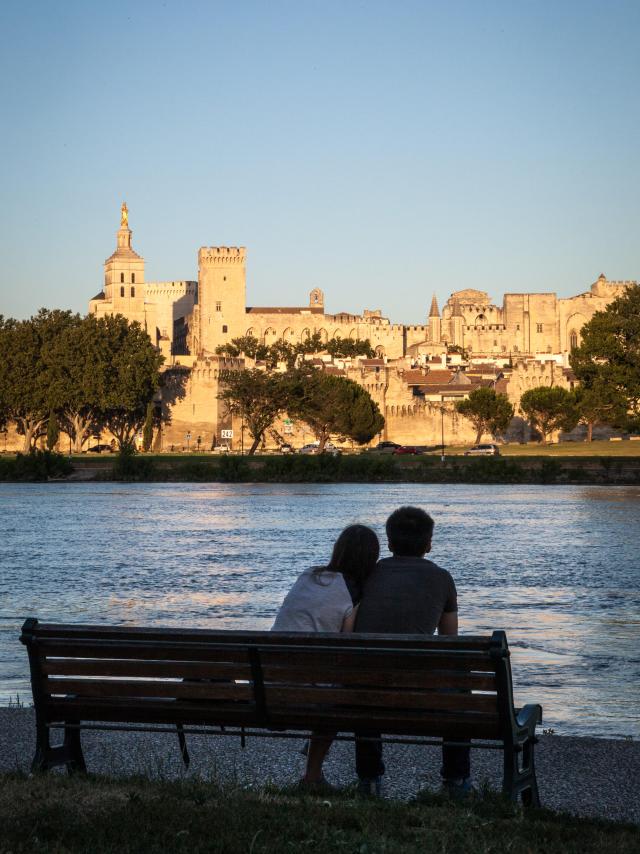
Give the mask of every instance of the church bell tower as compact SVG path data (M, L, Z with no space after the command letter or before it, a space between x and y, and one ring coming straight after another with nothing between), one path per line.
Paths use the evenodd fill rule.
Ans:
M132 233L128 223L128 209L125 201L121 208L121 221L117 236L117 246L115 251L104 263L104 301L111 302L113 314L122 314L130 321L138 321L145 329L144 290L144 259L131 248Z

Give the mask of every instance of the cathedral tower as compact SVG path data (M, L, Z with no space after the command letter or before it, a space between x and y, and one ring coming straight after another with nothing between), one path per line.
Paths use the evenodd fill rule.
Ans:
M111 304L109 314L123 314L130 321L138 321L145 329L144 289L144 259L131 248L132 233L128 226L128 209L125 202L121 208L121 223L117 235L117 249L106 261L104 267L104 301Z
M230 342L233 338L243 336L247 330L245 247L202 247L198 254L199 270L198 278L199 348L199 355L213 354L218 345Z

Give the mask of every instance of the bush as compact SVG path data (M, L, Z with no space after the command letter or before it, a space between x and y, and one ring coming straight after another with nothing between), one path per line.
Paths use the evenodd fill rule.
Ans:
M73 472L73 466L67 457L61 454L47 450L33 450L26 455L18 453L14 459L0 459L0 480L9 481L39 482L54 478L66 477Z
M153 459L146 457L141 457L137 455L135 449L129 445L124 445L117 454L112 471L112 479L120 481L139 481L152 480L155 473L155 465Z

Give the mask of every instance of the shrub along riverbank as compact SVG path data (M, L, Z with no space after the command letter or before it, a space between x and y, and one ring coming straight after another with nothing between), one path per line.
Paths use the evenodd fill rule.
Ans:
M31 778L13 774L0 777L0 852L46 851L103 854L110 852L222 852L226 854L312 851L317 854L341 851L357 854L411 854L437 850L451 854L491 854L508 851L512 854L594 854L609 850L629 854L640 849L639 827L586 819L540 810L526 812L495 795L459 804L435 795L411 803L357 799L348 793L312 798L272 789L257 791L218 787L201 781L155 782L139 778L118 779L40 775Z
M437 455L399 457L370 454L331 456L327 454L316 456L282 455L248 457L199 455L187 456L120 454L110 457L68 459L62 455L36 451L31 455L0 459L0 480L31 481L54 479L154 482L254 482L287 483L378 482L498 484L581 484L640 485L640 457L595 456L591 457L554 456L484 457L446 456L443 462Z
M241 457L237 456L201 457L126 456L116 458L112 467L96 470L97 478L109 480L203 482L271 482L288 483L321 482L503 483L554 484L578 483L625 484L640 484L640 458L595 457L591 458L548 458L544 457L502 458L445 457L444 463L438 456L397 457L363 454L339 456L282 456Z

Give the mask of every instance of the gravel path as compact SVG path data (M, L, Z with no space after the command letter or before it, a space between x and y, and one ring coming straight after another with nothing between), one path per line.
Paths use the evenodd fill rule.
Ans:
M537 776L543 806L583 815L640 823L640 742L557 736L541 736L536 752ZM187 774L252 787L271 782L277 785L288 785L300 777L304 761L298 750L303 740L248 739L246 750L241 749L239 738L187 736L192 764ZM142 773L155 778L185 776L176 735L86 732L82 737L86 761L90 771L114 775ZM411 798L422 786L437 790L439 784L439 749L388 744L385 748L387 796L397 798ZM28 770L34 749L35 726L33 709L0 708L0 770ZM335 743L325 766L327 779L337 785L346 785L354 781L353 746L347 743ZM501 752L474 750L471 755L474 784L500 787L501 777Z

